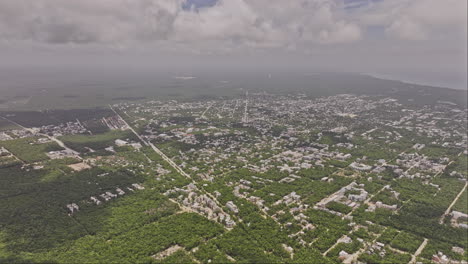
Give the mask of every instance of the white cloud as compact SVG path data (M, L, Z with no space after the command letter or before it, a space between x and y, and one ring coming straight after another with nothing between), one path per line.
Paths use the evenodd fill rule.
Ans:
M221 0L212 7L195 10L182 10L182 0L86 0L74 1L52 0L1 0L0 5L0 38L7 40L29 40L48 43L75 43L79 44L90 43L120 44L156 41L173 41L178 43L185 42L190 46L192 41L210 43L214 41L225 42L241 46L276 47L292 45L303 42L308 43L338 43L355 41L360 38L360 26L347 21L345 17L337 17L338 9L333 0L310 0L285 2L281 0Z
M414 40L421 40L426 39L427 35L422 26L422 25L407 17L402 17L392 22L390 26L386 29L386 33L392 36L398 37L403 39Z
M95 43L116 46L157 44L167 46L178 46L185 45L190 49L208 50L221 46L231 49L246 47L254 48L289 47L308 47L319 44L337 44L354 42L367 39L365 34L367 26L381 26L388 37L406 40L418 40L466 36L466 0L385 0L376 2L370 1L366 7L349 10L344 9L343 0L300 0L294 1L274 0L219 0L214 6L195 10L182 10L184 0L85 0L75 1L53 0L0 0L0 40L9 41L23 40L59 44L73 43L78 44Z
M367 1L367 5L351 8L341 0L220 0L213 6L186 11L182 7L185 0L0 0L0 55L10 55L16 50L19 55L29 52L24 60L28 60L36 51L59 56L70 54L78 60L85 54L97 55L110 58L116 54L126 54L130 56L142 54L158 54L143 56L148 59L165 57L206 58L222 61L244 58L251 64L258 63L263 58L280 58L278 64L304 60L303 65L314 64L343 71L366 71L381 70L449 72L466 71L467 0L395 0ZM16 61L18 56L10 56L11 60Z
M172 30L172 25L180 8L181 1L175 0L160 0L156 1L144 0L137 1L121 0L101 0L97 1L91 0L70 1L54 0L39 0L35 1L23 0L0 0L0 37L4 39L19 39L50 43L58 43L62 44L69 43L111 43L129 41L136 41L156 39L164 39Z
M363 27L367 25L378 26L382 26L389 37L393 37L404 40L420 40L448 38L453 37L462 38L466 36L467 14L467 0L386 0L385 1L377 2L370 5L357 11L354 15L359 22Z

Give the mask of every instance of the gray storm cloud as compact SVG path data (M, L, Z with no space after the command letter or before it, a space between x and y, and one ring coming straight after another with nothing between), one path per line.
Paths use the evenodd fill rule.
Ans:
M105 43L139 41L154 39L166 39L172 31L172 27L179 11L180 1L148 1L104 0L94 1L86 0L76 1L44 0L32 1L17 0L13 1L0 1L0 36L7 40L28 40L49 43Z

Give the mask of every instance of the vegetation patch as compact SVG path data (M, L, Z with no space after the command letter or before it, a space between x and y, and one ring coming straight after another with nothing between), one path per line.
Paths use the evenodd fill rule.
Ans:
M66 145L75 150L81 152L87 152L89 148L96 150L101 150L106 148L110 146L115 146L114 142L116 139L129 140L138 140L132 132L128 130L124 131L118 130L113 130L106 133L94 135L69 135L61 137L60 138Z
M0 145L8 150L21 160L25 162L30 163L50 159L46 154L47 152L52 151L63 150L58 144L54 142L40 143L38 141L39 137L29 137L27 138L23 138L11 140L4 141L0 141Z

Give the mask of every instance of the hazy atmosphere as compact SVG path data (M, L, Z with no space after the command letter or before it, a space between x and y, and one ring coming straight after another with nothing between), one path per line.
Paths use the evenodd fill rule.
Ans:
M123 72L135 69L161 69L186 74L204 69L208 72L217 71L255 70L261 72L273 69L290 70L300 69L304 72L346 72L365 73L381 77L437 86L466 89L467 0L306 0L285 2L280 0L143 0L139 1L117 0L89 0L73 1L51 0L0 0L0 67L4 73L19 68L25 69L25 74L38 68L54 71L58 69L75 71L79 68L120 68Z

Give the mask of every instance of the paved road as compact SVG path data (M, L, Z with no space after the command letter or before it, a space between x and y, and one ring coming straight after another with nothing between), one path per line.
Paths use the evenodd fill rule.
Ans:
M366 245L356 252L352 254L342 262L345 264L348 264L355 263L360 255L370 246L377 241L387 228L385 226L381 233L376 236L372 241L366 244Z
M147 141L140 136L120 115L120 114L115 111L112 107L113 106L109 105L110 109L125 123L126 127L132 131L145 145L149 146L167 162L169 163L169 165L182 175L190 179L193 184L197 184L196 183L191 176L184 171L171 159L152 143ZM202 192L208 196L214 201L217 203L220 208L222 208L222 204L210 193L202 189L201 190ZM234 219L237 216L233 216ZM221 210L224 212L223 208Z
M409 264L416 263L416 260L418 256L419 256L426 246L428 242L428 240L426 237L424 240L416 251L412 256L412 258L409 263Z
M44 136L55 142L61 147L71 152L76 155L79 159L83 159L79 156L80 153L72 149L67 146L60 140L55 137L47 135L47 134L36 132L33 129L25 127L7 118L3 117L2 118L20 127L25 130L27 130L33 134Z
M444 213L441 217L439 223L442 224L443 224L443 219L444 221L445 216L449 214L451 209L455 204L466 189L468 185L468 182L465 182L465 184L463 188L455 198Z
M202 114L200 117L201 119L205 119L205 115L207 111L211 108L213 104L210 104Z

